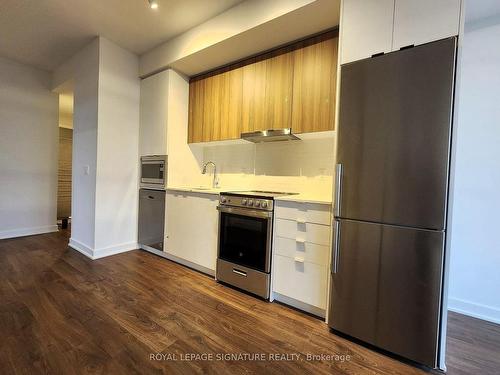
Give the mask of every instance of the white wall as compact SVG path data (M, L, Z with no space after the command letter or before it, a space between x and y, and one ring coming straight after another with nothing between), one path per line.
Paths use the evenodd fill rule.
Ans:
M0 238L5 238L56 231L57 193L58 114L58 96L50 91L50 83L51 75L47 72L14 62L0 57Z
M85 249L93 249L95 241L95 199L97 152L98 99L99 57L99 39L98 37L55 71L53 77L53 86L58 86L73 82L74 90L73 140L72 161L72 226L70 243ZM88 174L84 171L88 165Z
M479 24L467 26L463 43L463 48L457 135L455 190L453 205L449 300L449 309L500 323L500 238L498 234L500 222L499 216L500 206L500 50L497 46L500 39L500 23L483 27Z
M54 72L53 79L53 87L64 86L70 81L74 84L74 109L72 203L72 229L70 246L90 257L96 258L136 248L137 242L139 113L139 103L140 95L138 73L138 57L105 39L98 37Z
M139 153L139 121L140 81L138 77L138 57L104 38L100 38L98 106L96 196L95 209L95 237L94 258L114 252L137 248L138 181Z

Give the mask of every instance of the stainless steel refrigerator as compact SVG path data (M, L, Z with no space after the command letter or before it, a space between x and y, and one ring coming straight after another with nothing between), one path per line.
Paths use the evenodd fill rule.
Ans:
M456 57L456 37L438 41L341 66L341 81L337 157L335 214L332 259L332 277L329 316L329 325L335 330L411 360L432 367L437 367L439 353L447 211Z

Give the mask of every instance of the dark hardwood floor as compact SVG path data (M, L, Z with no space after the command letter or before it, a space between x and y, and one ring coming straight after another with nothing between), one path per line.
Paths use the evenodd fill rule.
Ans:
M94 373L111 374L188 373L328 374L426 374L422 370L377 353L332 334L322 321L279 304L265 302L216 283L209 277L143 251L134 251L94 261L67 247L68 232L62 232L0 241L0 374L67 374ZM452 313L449 320L448 374L500 374L500 326ZM284 360L237 360L230 358L219 360L222 353L232 354L261 353L268 359L275 354L300 354L299 360L294 356ZM321 359L307 360L307 353L318 355L349 355L348 360ZM205 353L214 355L212 360L197 358L190 360L185 356L191 353ZM150 356L158 353L166 356L153 361Z

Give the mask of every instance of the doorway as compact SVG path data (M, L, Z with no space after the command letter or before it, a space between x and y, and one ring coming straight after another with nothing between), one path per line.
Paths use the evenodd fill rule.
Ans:
M71 207L72 185L72 153L73 131L73 92L68 90L59 93L59 138L58 177L57 202L57 220L58 226L62 229L69 229L71 220Z

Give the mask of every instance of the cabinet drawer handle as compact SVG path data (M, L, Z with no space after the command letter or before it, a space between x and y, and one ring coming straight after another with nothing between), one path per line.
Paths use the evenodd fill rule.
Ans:
M298 243L304 244L306 242L305 239L302 239L296 238L295 242L296 241Z
M298 224L306 224L306 220L305 219L301 219L297 218L296 221Z
M233 273L235 273L241 276L247 277L247 273L243 271L233 268Z
M301 257L296 256L295 258L294 256L294 261L300 263L304 263L304 259L305 258Z

